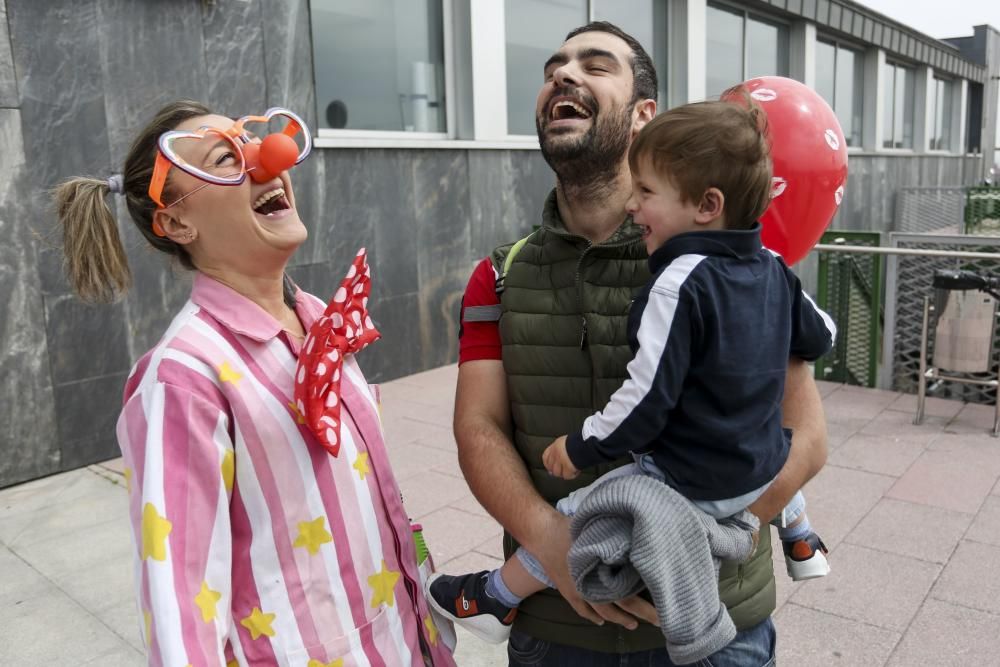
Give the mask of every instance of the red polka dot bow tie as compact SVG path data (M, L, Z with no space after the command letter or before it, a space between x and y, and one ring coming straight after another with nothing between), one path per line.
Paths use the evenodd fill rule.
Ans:
M341 378L344 355L356 353L382 336L375 328L366 310L371 286L370 269L367 263L366 251L363 247L357 254L347 274L322 316L313 323L303 344L296 370L295 403L306 424L328 452L336 458L340 449Z

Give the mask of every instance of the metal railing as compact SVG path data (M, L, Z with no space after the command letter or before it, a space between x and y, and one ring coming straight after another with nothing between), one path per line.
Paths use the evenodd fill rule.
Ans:
M920 366L921 330L924 297L933 297L932 277L936 269L955 269L970 270L985 274L1000 274L1000 238L984 236L915 234L893 233L888 235L888 246L851 244L844 234L837 235L845 240L839 243L822 243L813 248L822 258L826 255L830 264L835 256L853 256L856 262L862 257L879 257L884 259L884 316L880 343L872 337L871 323L867 321L860 334L854 311L848 315L845 326L834 316L838 326L838 336L846 339L849 348L863 339L871 341L867 354L880 348L881 356L874 385L884 389L913 393L917 391ZM980 403L994 404L996 392L987 386L944 384L931 390L932 395ZM972 380L995 376L1000 363L1000 325L994 337L992 370L988 373L962 375ZM880 293L881 284L872 284L869 292ZM857 377L844 377L841 381L860 383ZM817 363L817 376L822 378L820 365Z
M825 233L818 248L817 301L819 306L829 313L838 326L838 335L832 352L816 361L815 374L818 379L872 387L876 386L883 316L882 301L884 259L879 255L822 251L823 248L840 249L847 246L875 250L880 244L881 235L876 232L845 232L831 231Z
M887 258L886 305L886 334L883 339L883 361L880 376L880 387L912 393L917 391L920 365L921 327L924 297L933 297L932 275L936 269L969 270L984 274L1000 274L1000 238L983 236L951 235L891 234L889 240L891 254ZM972 402L993 404L996 392L981 386L945 384L932 391L932 395L959 399ZM993 363L992 372L985 374L962 374L969 379L985 379L985 375L994 374L1000 361L1000 350L997 346L999 330L994 335Z

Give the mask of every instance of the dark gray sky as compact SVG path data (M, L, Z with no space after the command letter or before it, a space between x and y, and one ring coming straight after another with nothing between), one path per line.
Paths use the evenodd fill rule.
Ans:
M939 39L949 37L959 37L972 35L972 26L987 23L1000 31L1000 0L855 0L872 9L919 31Z

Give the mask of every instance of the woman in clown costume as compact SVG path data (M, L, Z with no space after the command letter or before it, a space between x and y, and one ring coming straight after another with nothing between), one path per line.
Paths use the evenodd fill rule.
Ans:
M134 140L121 174L104 179L74 178L59 186L55 198L63 227L68 274L79 296L89 301L114 301L129 289L130 273L109 199L121 195L138 230L148 243L194 271L193 291L158 343L137 361L126 384L117 434L124 459L135 548L134 575L149 665L276 665L296 667L453 665L450 630L432 620L422 589L414 540L387 457L379 420L377 394L366 382L353 354L378 337L366 310L371 276L361 250L329 305L297 288L285 276L285 265L308 234L298 215L288 169L309 156L310 132L293 112L277 108L235 121L190 101L165 106Z

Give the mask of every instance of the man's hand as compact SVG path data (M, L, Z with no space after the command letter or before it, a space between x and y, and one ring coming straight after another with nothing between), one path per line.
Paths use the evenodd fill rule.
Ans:
M606 620L631 628L637 627L637 618L656 624L658 620L654 606L640 598L631 598L612 605L589 605L577 592L568 570L567 555L571 542L568 519L545 502L533 486L524 464L510 440L510 417L505 374L500 360L480 360L463 363L459 368L454 425L460 464L471 489L483 506L522 544L537 558L561 594L580 616L600 625Z
M568 480L573 479L578 476L580 471L574 466L568 455L566 447L567 436L561 436L548 446L544 452L542 457L544 466L551 475Z
M579 615L598 625L602 625L607 621L621 625L630 630L638 628L638 620L643 620L654 625L659 623L655 607L647 601L637 596L631 597L613 604L601 604L589 603L580 596L570 575L567 562L567 554L572 543L569 527L570 518L557 513L553 513L548 531L549 538L544 543L543 548L532 551L560 593Z

